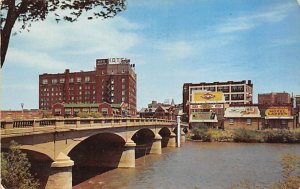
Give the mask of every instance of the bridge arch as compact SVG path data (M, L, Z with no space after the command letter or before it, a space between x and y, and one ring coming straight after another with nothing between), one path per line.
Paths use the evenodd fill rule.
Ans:
M98 131L96 132L90 133L87 135L80 137L74 138L70 144L62 151L67 155L78 145L83 142L87 140L91 140L94 138L92 137L97 137L98 135L102 136L106 136L107 137L106 135L110 136L114 136L115 140L121 140L126 141L126 140L122 134L111 131Z
M135 132L134 133L131 138L131 140L135 142L137 146L139 145L143 145L153 141L152 140L155 138L155 134L151 129L147 128L143 128Z
M74 161L74 165L72 169L73 179L73 185L75 185L94 176L118 167L120 163L126 142L124 138L117 134L109 132L100 132L82 140L69 151L68 156Z

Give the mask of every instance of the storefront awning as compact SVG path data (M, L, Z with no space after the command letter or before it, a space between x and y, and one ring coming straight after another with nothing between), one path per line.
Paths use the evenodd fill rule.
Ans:
M265 119L293 119L293 116L280 116L282 117L278 116L280 117L270 116L266 116Z

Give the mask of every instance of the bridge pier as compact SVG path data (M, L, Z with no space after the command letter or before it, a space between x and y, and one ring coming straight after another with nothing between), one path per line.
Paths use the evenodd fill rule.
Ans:
M176 134L175 133L171 133L170 137L169 135L169 140L167 146L170 147L176 147Z
M153 140L151 148L149 153L152 154L161 154L162 152L161 143L162 137L160 135L156 134L154 139Z
M186 139L185 134L181 129L181 142L184 143L186 142Z
M74 161L73 161L66 155L62 153L60 153L56 159L51 165L51 169L49 172L49 176L46 184L45 189L72 189L72 166L74 165Z
M132 141L127 141L124 146L124 149L122 154L121 157L120 161L118 165L119 168L128 168L135 167L135 148L136 144Z

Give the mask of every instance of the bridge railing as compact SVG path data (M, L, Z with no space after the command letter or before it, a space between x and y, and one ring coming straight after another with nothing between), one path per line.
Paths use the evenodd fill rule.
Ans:
M48 119L14 120L7 120L1 121L1 134L2 136L14 134L29 134L35 132L35 133L42 132L52 132L58 130L68 130L77 128L82 129L92 127L96 128L107 127L113 127L136 126L140 126L163 125L174 125L176 121L172 120L168 120L152 118L125 118L119 117L117 118L54 118Z

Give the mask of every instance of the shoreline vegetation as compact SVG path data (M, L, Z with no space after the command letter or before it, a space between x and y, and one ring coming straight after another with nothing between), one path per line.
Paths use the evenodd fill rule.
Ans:
M196 127L191 130L190 134L187 139L192 141L211 142L235 142L240 143L238 142L249 143L300 143L300 129L286 130L288 129L275 129L257 130L253 130L244 128L226 129L224 130L205 127Z

